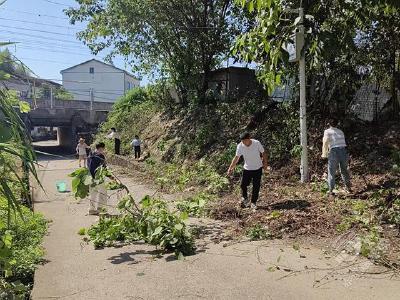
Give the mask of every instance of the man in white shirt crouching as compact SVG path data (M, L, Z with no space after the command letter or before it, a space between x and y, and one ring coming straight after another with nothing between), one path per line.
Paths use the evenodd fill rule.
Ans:
M324 131L322 154L322 158L328 158L328 178L329 194L333 196L333 191L335 186L336 172L338 167L340 168L340 172L343 180L346 186L347 191L351 194L351 184L349 172L348 170L349 156L346 148L347 146L345 138L343 131L337 128L338 124L338 119L332 119L329 123L329 128Z
M266 172L268 167L267 156L262 145L258 140L252 139L249 133L245 132L240 136L241 142L237 146L236 154L232 161L228 171L228 176L231 175L241 156L244 158L244 167L241 184L242 198L241 207L244 208L249 206L248 197L248 187L252 180L253 186L252 190L251 207L253 210L257 209L257 202L259 195L263 167Z

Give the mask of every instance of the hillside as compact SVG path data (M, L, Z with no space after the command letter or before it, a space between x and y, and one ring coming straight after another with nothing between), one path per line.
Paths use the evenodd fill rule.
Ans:
M190 111L175 113L159 107L154 103L148 102L132 105L130 112L116 109L110 116L108 122L103 125L100 137L111 127L115 126L120 130L124 146L124 156L111 159L115 163L124 165L129 173L129 166L141 169L147 181L158 186L165 191L182 191L185 199L176 202L199 203L199 197L206 193L207 203L203 213L211 217L231 222L231 239L244 234L253 238L312 237L325 238L356 233L364 242L365 256L389 258L382 254L382 248L389 249L391 259L400 257L398 242L400 219L399 169L400 127L399 122L389 121L378 124L369 124L353 119L346 119L342 126L347 138L351 160L351 171L354 193L348 196L340 189L343 182L339 181L339 194L334 198L326 196L326 161L321 159L321 146L325 120L313 118L309 127L309 137L311 184L299 184L299 159L296 104L268 102L262 105L253 98L242 102L213 104ZM271 172L264 178L257 213L239 208L239 193L240 166L232 179L224 176L234 153L239 134L247 129L265 145L270 157ZM145 162L135 162L130 153L129 141L135 134L139 135L149 156Z

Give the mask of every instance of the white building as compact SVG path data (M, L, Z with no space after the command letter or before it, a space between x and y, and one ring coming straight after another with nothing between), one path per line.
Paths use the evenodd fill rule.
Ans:
M75 100L102 102L115 102L118 98L122 96L129 90L140 85L140 81L131 74L126 71L100 61L92 59L71 67L61 71L63 84L64 88L73 95Z

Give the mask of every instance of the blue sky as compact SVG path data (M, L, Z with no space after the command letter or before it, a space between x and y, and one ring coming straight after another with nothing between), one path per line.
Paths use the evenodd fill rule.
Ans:
M83 43L76 39L76 33L83 28L83 24L71 25L62 10L70 6L77 6L74 0L8 0L4 5L0 7L0 41L11 41L19 42L8 49L22 61L40 77L45 79L49 79L60 82L61 78L60 70L64 69L87 60L94 58L102 60L107 53L101 53L97 56L92 55L88 49ZM113 63L118 67L131 71L130 67L124 63L123 58L117 58Z

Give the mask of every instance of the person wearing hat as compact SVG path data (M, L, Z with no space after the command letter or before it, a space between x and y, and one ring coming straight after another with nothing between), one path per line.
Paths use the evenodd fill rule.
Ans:
M250 206L253 210L257 210L257 201L259 196L262 174L262 170L268 171L268 160L267 155L261 143L257 139L252 139L250 133L246 132L240 135L241 142L237 145L236 154L232 161L227 173L231 175L241 156L244 158L244 168L242 176L241 186L242 194L241 207L245 208ZM253 184L251 201L251 204L248 200L248 187L252 181Z
M87 160L87 149L90 149L90 147L86 144L84 139L82 138L80 138L76 148L76 152L78 156L78 159L79 167L83 167L82 166L81 162L83 161L83 166L86 166Z

